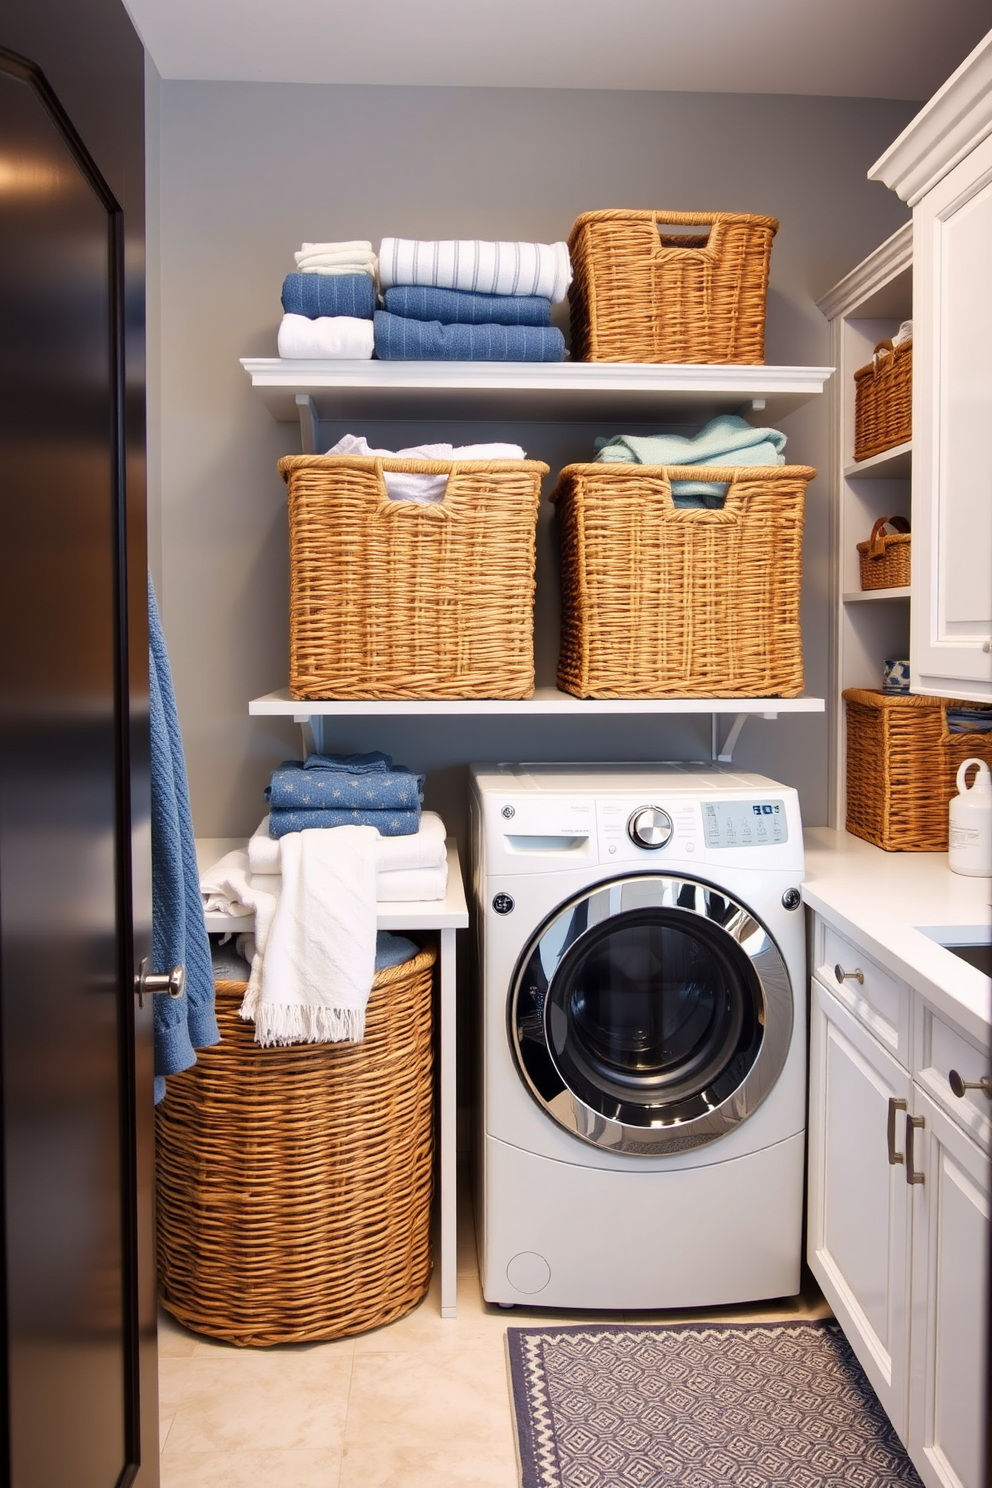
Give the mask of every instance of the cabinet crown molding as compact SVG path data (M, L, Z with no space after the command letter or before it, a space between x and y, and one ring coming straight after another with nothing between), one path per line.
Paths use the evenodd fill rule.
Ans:
M816 301L818 307L828 320L850 313L912 263L912 221L907 221L859 265Z
M992 132L992 35L990 31L869 171L868 179L882 181L912 207L978 143Z

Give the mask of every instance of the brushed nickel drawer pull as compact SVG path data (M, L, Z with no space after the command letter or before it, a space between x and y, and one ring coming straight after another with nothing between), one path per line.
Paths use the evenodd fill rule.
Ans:
M888 1161L890 1165L901 1165L906 1161L903 1154L896 1151L895 1145L896 1135L896 1120L897 1112L907 1110L907 1102L903 1099L889 1098L888 1103L887 1137Z
M908 1116L906 1124L906 1180L908 1185L924 1184L925 1178L923 1172L916 1170L914 1166L914 1136L915 1130L925 1128L925 1117Z
M964 1098L967 1089L980 1089L988 1099L992 1100L992 1078L986 1074L976 1081L965 1081L957 1070L951 1069L948 1074L948 1080L952 1093L959 1098Z
M834 974L838 983L841 984L848 979L855 979L860 985L864 985L864 974L861 968L859 967L852 971L845 971L839 963L834 966Z

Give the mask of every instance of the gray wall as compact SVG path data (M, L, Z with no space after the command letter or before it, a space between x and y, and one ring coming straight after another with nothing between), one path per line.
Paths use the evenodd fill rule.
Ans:
M297 430L272 420L238 363L239 356L274 356L281 281L301 241L399 236L559 239L583 210L610 205L771 213L783 223L773 249L766 354L769 363L826 364L828 329L813 301L905 220L905 208L891 192L864 179L867 169L916 111L915 105L872 100L628 92L436 89L166 82L151 96L160 145L148 179L159 182L159 242L150 259L152 359L159 348L157 417L151 430L153 560L185 737L196 828L200 835L246 835L262 815L261 790L274 763L299 750L292 722L248 719L247 699L287 683L287 561L284 487L274 468L279 455L299 452ZM708 720L609 720L581 726L543 720L345 721L333 743L347 749L381 747L429 775L427 799L457 832L463 827L464 762L472 758L651 759L702 756L709 750ZM822 696L828 687L828 417L825 397L784 420L790 458L824 471L809 493L803 613L808 691ZM749 722L734 761L798 786L809 825L827 821L827 726L822 716ZM324 425L329 443L348 427L387 448L434 438L510 438L553 467L588 457L601 425L479 424ZM558 628L547 512L540 531L539 680L551 681Z

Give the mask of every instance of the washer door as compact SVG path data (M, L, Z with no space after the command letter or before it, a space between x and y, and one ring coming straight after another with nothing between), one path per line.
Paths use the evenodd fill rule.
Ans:
M536 1100L567 1130L599 1147L648 1156L697 1148L727 1133L751 1115L781 1073L790 1044L793 1022L792 992L785 963L771 935L746 907L711 885L695 880L659 874L615 881L591 890L560 909L538 932L521 959L510 998L510 1031L519 1067Z

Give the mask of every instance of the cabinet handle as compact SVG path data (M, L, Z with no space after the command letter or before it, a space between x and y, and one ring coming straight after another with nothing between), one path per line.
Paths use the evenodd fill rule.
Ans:
M864 985L864 974L861 968L859 967L852 971L845 971L839 963L834 966L834 974L838 983L842 984L847 979L855 979L860 985Z
M908 1116L906 1124L906 1180L908 1185L923 1184L925 1180L923 1172L916 1170L914 1166L914 1134L916 1129L923 1129L925 1125L925 1117Z
M957 1070L951 1069L948 1074L948 1080L952 1093L958 1098L964 1098L967 1089L979 1089L992 1101L992 1078L985 1074L978 1081L965 1081Z
M888 1160L890 1165L901 1165L906 1161L903 1154L896 1151L895 1145L896 1135L896 1120L897 1112L907 1110L907 1103L905 1099L889 1098L888 1103L887 1136Z

